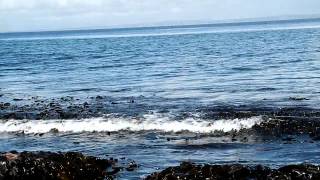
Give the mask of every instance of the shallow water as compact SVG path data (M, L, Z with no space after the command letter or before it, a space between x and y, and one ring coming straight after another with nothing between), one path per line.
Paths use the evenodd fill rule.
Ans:
M300 137L297 142L286 143L280 140L267 142L238 142L222 141L223 138L206 137L196 138L196 134L181 134L177 135L152 132L140 133L121 133L112 133L108 135L105 133L86 133L50 134L46 134L40 137L32 135L1 134L0 140L1 144L1 151L5 151L9 149L15 149L19 151L27 150L38 151L36 150L55 151L77 151L105 158L111 157L118 158L121 164L134 160L141 166L136 172L124 172L119 175L123 178L144 177L146 174L163 169L169 166L178 165L182 160L200 163L214 163L218 164L231 163L256 164L263 164L273 167L277 167L288 164L292 164L304 162L319 164L320 151L319 150L320 144L317 142L310 143L308 138ZM174 140L167 141L168 136ZM121 160L122 157L127 159Z
M49 101L72 96L79 105L97 96L105 97L95 103L95 107L90 107L86 119L75 119L61 120L61 116L51 119L30 120L5 119L0 122L0 151L19 150L78 151L103 157L107 156L124 157L137 161L141 166L137 172L120 174L122 178L142 177L146 174L178 163L183 160L214 163L258 163L276 166L292 163L310 162L319 163L319 144L302 135L295 137L295 141L286 142L278 138L263 140L259 137L248 137L248 141L233 141L228 137L218 137L209 135L215 131L224 131L237 130L251 127L265 120L260 116L244 118L217 118L210 115L210 109L220 106L226 108L245 105L251 108L264 107L272 108L287 107L319 108L320 62L320 21L316 20L309 22L238 24L219 26L205 26L123 29L113 30L29 33L0 34L0 102L10 102L12 106L8 109L0 109L3 114L17 109L25 105L33 105L43 100L47 108ZM61 105L63 110L75 102L67 101ZM59 133L47 133L53 128L59 129Z

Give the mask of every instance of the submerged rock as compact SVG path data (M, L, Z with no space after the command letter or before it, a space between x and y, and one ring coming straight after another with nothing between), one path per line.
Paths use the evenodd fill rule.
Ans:
M127 167L126 168L127 171L133 171L138 168L138 164L134 161L130 161L132 162L129 162Z
M205 180L209 179L216 180L230 179L228 180L245 179L259 180L262 179L279 179L284 180L299 179L303 180L320 179L320 166L312 165L308 164L292 165L285 166L278 169L273 169L260 165L250 166L238 164L226 165L198 165L188 162L184 162L179 165L181 166L174 167L170 167L160 172L153 173L145 178L148 180L159 180L170 179L177 180L181 179L196 180Z
M296 101L309 100L308 98L302 97L289 97L289 100Z

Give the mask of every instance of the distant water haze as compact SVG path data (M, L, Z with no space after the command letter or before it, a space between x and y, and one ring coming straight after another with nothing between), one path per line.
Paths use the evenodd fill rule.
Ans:
M274 18L313 17L320 14L320 1L316 0L308 0L304 1L298 0L271 0L267 1L253 0L224 0L226 1L212 0L195 1L189 0L164 0L154 1L142 0L138 1L122 0L92 0L88 1L74 0L27 0L23 1L19 0L0 0L0 32L35 31L78 29L88 29L112 27L144 26L157 25L191 24L204 23L209 23L219 21L248 19Z

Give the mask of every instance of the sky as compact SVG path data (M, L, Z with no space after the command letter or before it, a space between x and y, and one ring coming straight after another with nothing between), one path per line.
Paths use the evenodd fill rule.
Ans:
M85 29L109 27L117 27L140 26L179 24L191 22L205 22L252 18L293 16L320 15L320 0L0 0L0 32L33 31L76 29Z

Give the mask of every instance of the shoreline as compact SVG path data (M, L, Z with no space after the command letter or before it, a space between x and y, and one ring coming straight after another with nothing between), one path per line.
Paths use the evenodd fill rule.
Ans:
M0 153L0 179L25 179L31 177L35 179L53 179L102 179L126 178L131 179L144 178L152 180L169 179L262 179L270 178L277 179L314 179L320 177L320 166L317 165L318 161L310 161L311 164L293 164L296 162L285 162L277 166L260 161L250 165L251 159L247 157L246 162L238 161L243 164L233 164L239 162L234 160L225 163L214 160L202 161L201 157L192 156L188 159L175 159L173 164L159 166L165 161L153 162L157 157L165 156L166 162L171 162L173 156L178 154L166 153L158 154L151 148L144 154L155 153L152 158L147 159L138 152L143 148L135 144L140 142L130 142L136 137L143 140L142 146L166 146L161 150L177 152L183 149L188 149L192 152L208 149L210 156L214 156L217 149L239 149L256 144L269 145L273 143L277 144L301 146L301 144L312 147L316 147L320 139L320 109L300 106L283 107L251 104L235 106L221 105L184 107L180 112L177 107L174 116L170 116L171 105L164 109L160 106L149 106L144 99L114 99L104 96L97 96L84 99L78 99L71 97L63 97L55 99L41 99L35 98L30 100L16 99L0 102L0 128L4 129L0 134L7 135L7 139L13 138L31 143L36 139L43 144L35 146L37 150L43 150L49 141L52 146L57 146L56 140L66 140L60 148L52 149L47 152L39 151L33 152L32 148L20 148L15 145L2 148L2 152L14 149L25 152L19 153L15 151ZM215 126L228 127L241 120L247 120L258 116L260 121L247 127L240 123L240 129L196 132L195 128L215 128ZM111 144L123 140L123 145L116 148L126 149L125 145L129 145L131 154L121 152L121 156L133 161L123 163L124 160L111 158L116 157L119 152L112 149L107 154L104 148L109 149ZM83 154L95 149L84 150L91 138L80 140L88 135L93 138L100 137L97 142L102 143L98 154L87 156ZM155 119L153 118L162 118L161 125L169 128L163 129L144 128ZM171 131L170 122L187 122L179 125L190 125L188 126L179 126L179 131ZM81 150L66 149L65 152L59 152L65 144L75 147L81 146ZM301 102L306 100L302 98L290 98L291 102ZM198 121L198 124L190 124L190 120ZM104 158L106 154L112 155L108 159ZM188 132L184 127L193 127ZM196 161L184 162L194 158ZM255 151L254 146L248 152ZM303 157L298 162L305 162ZM278 152L270 150L270 154ZM68 139L63 137L73 135ZM146 166L146 161L152 162ZM124 138L134 136L132 139ZM76 131L81 126L82 130ZM48 126L48 130L42 128ZM190 162L195 162L201 164L194 164Z
M133 173L139 168L139 165L133 161L125 166L119 166L118 160L112 158L106 159L102 159L92 156L87 156L77 152L43 152L45 151L29 152L25 151L23 152L12 151L0 153L0 179L24 179L28 178L41 179L116 179L122 172L127 171ZM262 179L316 179L320 178L320 166L312 164L289 164L276 169L260 164L249 165L239 164L197 164L190 162L181 162L179 166L170 167L150 174L143 177L147 180L176 179Z
M197 121L201 120L202 124L197 124L202 131L191 131L200 134L205 134L209 133L218 136L227 136L231 134L233 136L246 136L250 135L261 136L269 136L278 137L290 135L308 135L312 138L316 139L320 139L320 109L301 106L280 106L264 104L257 105L253 104L247 104L235 106L229 105L213 105L177 107L169 105L164 107L147 104L146 99L133 98L113 99L109 97L103 96L90 97L83 100L68 96L54 99L44 99L33 97L29 100L17 99L8 100L0 102L0 125L8 121L12 120L14 124L19 124L25 122L33 122L53 123L54 132L65 132L59 128L59 122L67 121L72 122L72 120L81 125L85 125L85 120L96 118L97 122L113 123L116 128L106 128L102 130L99 127L88 130L84 128L83 132L111 132L125 130L131 130L126 127L139 124L132 124L131 119L141 122L148 120L148 126L154 118L164 118L163 125L169 125L169 123L174 121L178 123L182 120L192 120ZM240 123L238 127L232 131L223 129L232 124L233 120L254 118L255 117L261 117L261 120L256 121L254 124L247 122L251 125L247 127ZM156 129L152 123L150 128L141 128L140 126L132 131L157 130L170 131L170 129ZM128 125L123 127L112 122L111 119L119 119L126 122ZM226 121L220 129L213 126L220 120ZM304 101L304 98L291 98L287 99L293 102ZM25 134L23 127L18 133ZM181 132L189 130L187 129L180 128ZM56 119L57 123L51 121ZM173 114L169 111L173 109ZM76 132L81 131L76 128ZM43 134L48 132L39 132ZM189 124L180 124L183 125L191 125ZM203 125L207 122L207 126ZM209 131L211 127L212 131Z

